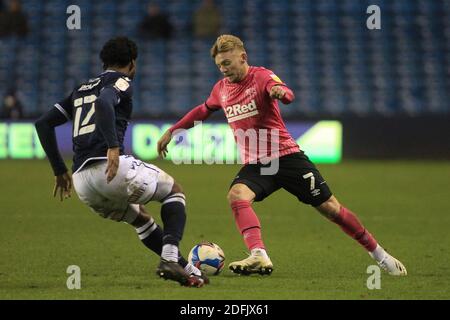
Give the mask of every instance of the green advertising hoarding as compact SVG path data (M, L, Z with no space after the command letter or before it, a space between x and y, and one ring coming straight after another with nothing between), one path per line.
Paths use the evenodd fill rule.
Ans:
M169 146L168 160L181 163L235 163L239 161L239 155L233 134L227 124L203 123L174 138ZM337 121L319 121L317 122L287 122L286 125L292 136L313 161L317 163L338 163L342 157L342 124ZM0 122L0 159L44 159L45 154L39 142L33 123L27 122ZM171 123L159 122L150 123L138 122L129 126L124 142L125 150L144 160L152 160L157 158L156 144L159 138L171 125ZM63 156L68 157L72 156L71 127L69 123L57 128L58 145Z

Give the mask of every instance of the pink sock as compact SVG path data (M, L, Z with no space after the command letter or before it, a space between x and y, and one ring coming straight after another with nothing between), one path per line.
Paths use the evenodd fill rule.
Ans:
M339 216L332 221L339 225L344 232L357 241L368 251L371 252L377 247L377 242L373 236L367 231L355 215L355 214L346 208L341 205Z
M259 220L251 206L251 202L244 200L232 201L231 207L235 218L236 224L240 232L243 236L244 241L248 249L251 250L257 248L265 248L261 235L261 228Z

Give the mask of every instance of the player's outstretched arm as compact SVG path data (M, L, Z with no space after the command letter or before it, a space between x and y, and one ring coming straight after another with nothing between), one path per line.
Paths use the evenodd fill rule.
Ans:
M186 114L186 115L173 126L167 130L159 140L157 145L157 149L158 153L161 157L166 157L168 151L167 147L170 142L172 138L172 135L175 130L182 129L188 129L193 127L196 121L202 121L208 118L213 111L208 108L204 102L203 104L199 105Z
M294 94L291 89L284 85L274 85L270 90L269 94L272 99L277 99L284 103L284 104L288 104L292 102L295 98Z
M72 181L64 162L58 149L55 131L55 127L64 123L68 120L60 111L55 108L53 108L41 116L35 123L37 133L42 146L48 158L54 172L55 178L55 184L53 192L54 197L59 192L61 201L65 198L70 197L72 186Z

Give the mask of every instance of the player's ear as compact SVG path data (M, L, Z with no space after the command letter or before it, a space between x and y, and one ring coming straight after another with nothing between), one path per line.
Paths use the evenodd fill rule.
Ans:
M241 63L243 63L247 62L248 57L247 56L246 52L242 52L241 55Z

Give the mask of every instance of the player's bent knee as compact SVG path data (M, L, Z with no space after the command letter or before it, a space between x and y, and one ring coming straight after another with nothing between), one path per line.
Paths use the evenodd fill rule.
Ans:
M125 211L123 210L107 210L99 208L92 208L92 210L98 214L103 218L118 222L125 222L129 224L131 224L135 221L139 214L139 205L135 204L130 204Z
M179 184L175 183L174 179L169 175L163 171L161 170L159 173L157 181L157 185L153 195L152 194L151 200L154 201L162 202L168 197L177 192L173 192L181 189L181 186Z
M174 182L171 192L171 194L180 193L184 194L183 190L181 185L176 182Z
M186 204L186 196L184 195L182 187L178 183L174 182L172 189L168 196L161 200L162 205L164 205L170 203L176 202L180 203L185 206Z
M253 200L255 196L254 192L249 189L246 185L242 184L237 184L232 186L232 187L229 191L227 197L229 203L231 204L232 202L242 200L251 201Z

